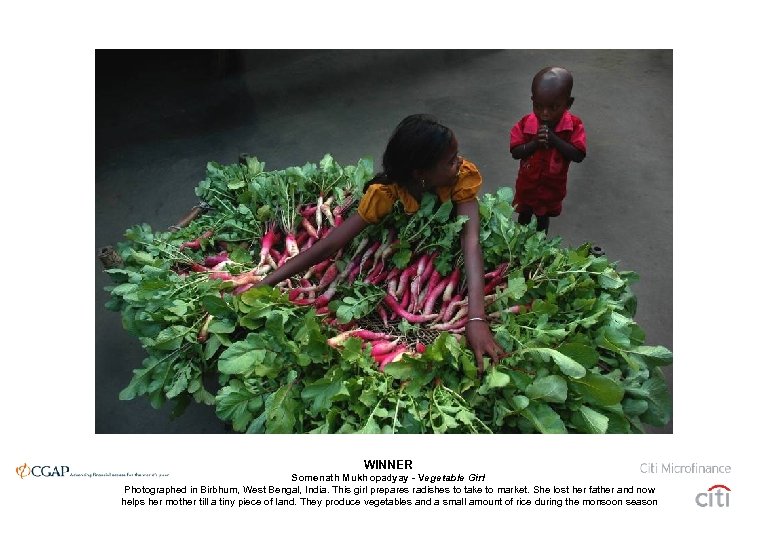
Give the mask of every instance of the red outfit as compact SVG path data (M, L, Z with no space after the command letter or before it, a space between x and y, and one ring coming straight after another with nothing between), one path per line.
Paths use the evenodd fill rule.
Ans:
M521 206L531 207L535 215L554 217L560 215L562 208L562 202L566 194L567 173L570 161L565 159L556 148L538 148L531 156L521 161L517 177L513 205L518 211ZM556 135L586 153L586 137L582 120L566 110L553 130ZM538 118L532 113L521 119L510 131L510 149L520 144L528 143L536 136L539 126Z

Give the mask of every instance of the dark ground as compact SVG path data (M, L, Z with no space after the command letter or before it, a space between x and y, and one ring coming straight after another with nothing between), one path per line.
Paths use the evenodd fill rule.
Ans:
M257 156L270 170L319 160L328 151L340 163L349 164L368 154L378 163L390 132L406 114L430 112L456 132L462 154L478 165L485 179L484 192L513 185L518 163L508 154L508 130L530 110L530 81L536 71L549 64L569 67L575 77L573 113L583 118L588 137L588 158L570 168L568 194L562 215L551 222L550 234L562 236L564 245L576 246L588 241L603 247L610 259L620 261L620 269L637 271L642 279L633 287L640 305L635 319L647 333L647 343L672 348L672 51L603 50L547 51L480 51L253 51L249 52L97 51L96 56L96 248L120 241L126 228L145 221L155 229L165 229L197 203L193 189L203 177L207 160L233 164L242 151ZM123 330L119 314L103 309L109 295L102 288L110 283L96 260L96 310L95 433L225 433L212 408L192 403L183 417L169 422L166 410L155 411L144 397L123 403L117 397L145 356L137 339ZM662 428L648 428L649 432L672 433L672 423ZM672 373L668 368L667 379L671 389Z

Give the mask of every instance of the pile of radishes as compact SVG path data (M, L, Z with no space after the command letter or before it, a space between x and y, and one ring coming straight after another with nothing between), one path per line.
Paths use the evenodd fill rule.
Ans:
M228 257L227 243L221 241L217 243L223 250L216 254L205 256L202 262L193 262L183 275L195 272L207 273L209 278L222 280L234 286L233 293L240 294L257 284L271 271L281 266L289 259L310 247L316 241L326 236L332 228L339 225L343 220L342 213L349 207L351 199L347 199L345 203L331 210L332 196L315 204L302 207L299 211L298 219L279 219L280 227L274 222L268 222L265 234L260 239L260 248L257 264L249 270L236 274L229 272L229 265L238 265ZM180 250L202 251L206 248L205 241L214 235L214 231L208 230L196 239L181 243ZM293 231L291 227L283 225L286 223L297 223L297 230ZM288 280L282 287L292 288L292 282ZM309 219L314 218L317 224L316 228ZM302 286L306 288L306 280L301 280Z
M287 293L289 300L296 305L313 307L325 323L342 333L330 343L335 347L348 336L357 337L371 344L371 353L381 370L389 362L398 360L405 354L419 354L425 347L420 343L410 344L390 333L380 334L354 327L355 321L343 325L336 319L329 306L340 285L350 285L359 280L385 289L386 294L377 307L377 314L389 332L402 320L414 325L424 325L425 329L439 332L464 333L468 319L468 297L464 280L457 265L449 274L441 275L435 268L437 253L423 253L413 258L406 268L394 267L392 257L399 245L396 232L390 229L385 241L372 240L365 236L355 242L350 250L341 250L334 256L312 267L301 277L286 280L277 287ZM207 273L209 278L222 280L232 285L234 294L241 294L259 283L268 273L309 248L341 223L352 200L349 196L342 205L331 209L333 197L325 198L320 196L316 203L300 205L292 216L290 211L275 221L266 223L266 232L259 240L257 264L249 270L236 274L228 271L231 264L227 249L204 257L202 262L191 263L191 271ZM498 288L506 283L508 264L504 263L484 275L485 285L484 292L486 309L496 300ZM179 248L202 252L205 248L204 241L215 234L210 230L194 240L182 244ZM519 313L520 305L503 311ZM495 318L501 314L494 312L488 316ZM217 243L224 248L229 247L223 242Z

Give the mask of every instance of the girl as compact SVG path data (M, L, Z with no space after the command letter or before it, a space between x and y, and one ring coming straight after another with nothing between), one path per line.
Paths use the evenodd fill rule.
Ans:
M452 200L458 214L468 217L461 234L461 243L464 254L469 302L466 335L469 345L476 357L479 373L483 373L483 356L488 355L495 366L504 352L496 342L486 320L484 308L484 274L482 252L479 243L479 208L476 198L482 179L475 165L458 156L458 142L452 131L428 115L413 115L403 119L391 136L382 159L383 171L367 184L356 213L352 215L325 237L266 277L260 284L272 286L307 269L333 255L342 247L348 244L367 226L378 222L388 214L397 200L401 201L407 214L413 214L418 210L422 194L427 191L436 193L441 201Z

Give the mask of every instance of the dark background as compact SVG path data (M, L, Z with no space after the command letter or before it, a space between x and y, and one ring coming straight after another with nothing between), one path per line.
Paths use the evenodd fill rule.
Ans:
M530 81L539 68L558 64L573 71L575 102L571 111L583 119L588 137L588 158L569 169L569 190L561 217L551 219L550 234L562 236L564 245L575 246L587 241L603 247L610 259L620 261L620 269L637 271L641 279L633 288L639 300L636 320L647 333L647 344L672 348L672 54L671 50L480 51L370 51L366 50L146 51L96 51L96 249L121 240L126 229L143 221L160 230L172 224L198 202L193 189L203 177L207 160L233 164L242 151L257 156L270 170L319 160L328 151L343 165L371 155L377 164L392 129L406 114L429 112L456 132L462 154L480 167L486 192L514 184L518 163L508 154L509 129L530 110ZM167 409L153 410L145 397L126 402L117 399L145 355L137 339L123 330L119 314L105 310L109 280L96 260L96 312L95 433L226 433L213 408L192 403L183 417L169 422ZM672 422L662 428L648 428L649 432L672 433ZM672 367L665 369L672 388Z

